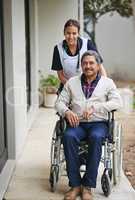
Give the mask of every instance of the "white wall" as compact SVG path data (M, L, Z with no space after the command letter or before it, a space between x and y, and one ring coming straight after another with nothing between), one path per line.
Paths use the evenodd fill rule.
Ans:
M45 66L45 71L50 70L52 59L53 48L55 44L63 38L63 27L66 20L70 18L78 18L78 0L71 1L61 0L57 1L41 0L31 0L31 9L33 8L30 13L31 19L31 55L32 63L31 61L32 84L32 92L34 96L32 96L32 105L28 113L27 112L26 89L26 71L25 48L25 31L24 0L12 0L12 30L13 62L13 88L8 88L10 94L10 90L14 90L14 105L9 105L14 107L15 115L15 155L16 159L20 154L25 143L25 140L27 135L27 131L30 126L38 108L38 97L37 93L38 85L38 67L44 68ZM12 104L9 99L8 104ZM39 41L37 39L39 33ZM38 4L38 11L37 8L37 2ZM37 29L39 30L37 34ZM37 57L39 53L39 58ZM36 25L39 23L39 26Z
M27 114L27 128L30 128L33 121L37 112L38 106L39 105L38 100L39 102L38 93L38 69L39 65L38 46L38 5L38 0L30 0L30 41L31 63L31 106L29 111Z
M63 28L65 23L69 18L73 18L78 19L78 0L56 0L58 1L52 0L39 0L38 3L38 8L39 18L38 16L39 22L39 67L41 70L45 70L46 74L53 71L50 71L52 59L52 57L54 45L63 39Z
M96 39L99 50L101 53L103 57L104 61L104 65L107 70L110 74L114 74L115 76L116 77L124 79L130 79L134 80L135 74L135 23L135 19L134 17L128 18L123 18L116 14L115 15L111 17L107 14L108 15L102 16L100 20L96 27Z
M15 103L14 107L15 111L15 130L16 136L15 134L16 144L16 155L20 153L23 145L24 145L24 139L26 136L26 122L27 112L26 93L26 74L25 55L25 30L24 11L24 2L21 0L13 0L12 3L12 14L13 18L12 18L13 38L13 60L14 80L14 85Z
M12 0L12 27L13 33L12 31L13 37L13 68L14 76L13 78L14 82L14 86L15 104L13 105L15 110L15 135L16 153L16 157L18 157L22 151L22 149L24 145L27 134L28 128L31 124L34 117L36 113L38 105L38 100L37 102L38 97L37 90L38 86L37 82L38 78L37 69L38 65L37 61L36 42L36 27L34 21L34 16L35 11L33 11L34 13L30 12L31 14L32 21L31 22L32 31L31 36L31 44L32 42L31 51L31 76L32 83L31 81L32 89L32 105L28 113L27 110L26 88L26 67L25 46L25 30L24 1L22 0ZM35 1L31 0L31 3L36 3L36 0ZM34 9L34 4L29 7Z

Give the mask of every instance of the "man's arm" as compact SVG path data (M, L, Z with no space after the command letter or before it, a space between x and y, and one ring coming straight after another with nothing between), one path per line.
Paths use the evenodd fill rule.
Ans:
M116 87L116 86L113 81L113 80L110 79L110 80L107 96L107 101L102 103L93 103L93 105L95 112L102 112L107 111L109 112L116 109L116 110L122 108L122 100L119 93L117 88Z
M79 125L79 119L76 113L72 112L73 111L69 109L70 101L71 103L71 97L72 99L70 89L68 83L66 83L56 102L55 105L55 107L59 114L67 119L70 125L70 126L75 127Z
M63 90L62 91L58 97L55 104L55 108L60 115L64 117L65 115L65 113L68 109L69 111L69 105L71 100L71 96L69 86L67 82L64 86Z

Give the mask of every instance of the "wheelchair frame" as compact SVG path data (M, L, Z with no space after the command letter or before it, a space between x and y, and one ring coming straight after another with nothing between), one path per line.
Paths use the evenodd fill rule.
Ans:
M101 184L104 195L107 196L111 193L112 185L116 185L120 180L121 173L122 167L122 127L114 118L114 114L115 110L112 111L108 113L109 136L110 137L107 137L103 143L103 148L101 160L104 166L104 170L101 179ZM53 192L55 192L57 185L59 180L62 175L67 175L64 173L66 170L66 166L64 153L62 141L62 137L66 128L66 121L60 116L59 120L56 123L53 134L51 148L51 160L50 175L49 180L52 193ZM79 150L79 154L87 153L88 149L88 147L87 143L83 141L80 145ZM80 172L85 172L85 170L80 168Z

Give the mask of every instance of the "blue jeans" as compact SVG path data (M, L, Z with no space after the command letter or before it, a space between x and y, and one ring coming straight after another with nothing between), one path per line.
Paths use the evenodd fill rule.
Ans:
M96 186L96 182L99 164L101 158L102 152L102 144L103 138L104 140L107 135L108 131L108 127L106 122L81 122L78 127L72 128L74 127L68 127L64 134L63 139L64 150L66 162L67 169L67 173L69 180L69 186L74 187L81 186L79 185L87 186L93 188L97 187ZM81 140L85 140L86 139L88 143L88 156L86 162L86 171L83 177L81 177L80 172L80 161L78 153L80 142Z

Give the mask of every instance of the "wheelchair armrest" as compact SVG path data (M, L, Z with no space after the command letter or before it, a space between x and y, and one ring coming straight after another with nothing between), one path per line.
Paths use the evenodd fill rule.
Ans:
M58 113L60 112L56 112L56 116L57 114L60 118L62 116Z
M57 114L59 118L58 122L59 120L59 127L62 133L66 128L67 126L67 121L65 117L61 116L58 112L56 112L56 116Z
M117 111L116 109L113 110L109 112L112 112L113 113Z
M114 119L114 114L117 110L115 108L113 111L112 109L109 113L108 111L108 121L113 121Z
M109 127L108 125L109 131L109 137L110 141L113 141L113 135L114 123L114 119L115 121L114 117L114 113L118 110L116 110L116 109L109 112L108 113L108 123Z
M66 121L65 117L63 117L57 112L56 111L56 115L58 115L59 119L62 121Z

